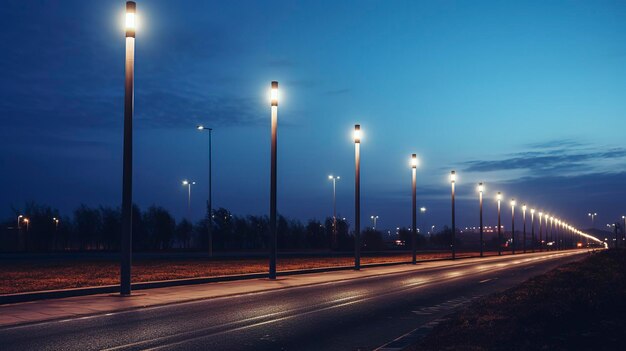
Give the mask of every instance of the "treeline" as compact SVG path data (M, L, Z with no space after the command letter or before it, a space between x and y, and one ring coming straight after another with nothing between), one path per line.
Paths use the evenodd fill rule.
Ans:
M92 207L81 205L69 216L61 216L57 209L30 202L21 211L15 210L15 218L3 221L0 243L0 251L19 251L38 252L61 251L116 251L120 249L121 209L104 206ZM135 205L132 210L133 234L133 249L137 251L176 250L203 250L208 248L208 223L206 219L193 223L185 219L178 221L164 208L154 205L143 211ZM277 216L278 246L281 251L292 250L329 250L351 251L354 247L354 237L348 222L338 218L336 236L333 232L332 218L326 218L324 222L310 220L305 224L297 220L290 220L282 216ZM269 233L269 221L267 216L238 216L223 208L212 211L213 250L218 251L250 251L267 249ZM399 231L399 236L391 236L369 228L362 232L362 249L374 251L390 248L409 249L410 231L404 228ZM428 242L425 237L418 235L418 247L449 247L450 230L444 229L441 233L432 236ZM394 242L399 237L406 245L398 245Z

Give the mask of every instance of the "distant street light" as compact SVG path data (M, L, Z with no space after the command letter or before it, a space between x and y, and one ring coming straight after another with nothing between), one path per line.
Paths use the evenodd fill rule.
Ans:
M536 241L535 234L534 217L535 209L532 209L530 210L531 214L531 252L535 253L535 249Z
M17 218L17 227L16 227L18 231L21 229L20 220L25 216L21 215L18 215Z
M183 180L182 183L182 185L187 187L188 189L188 210L190 218L191 220L191 186L196 184L196 182L195 181Z
M23 218L22 222L26 224L26 230L24 238L25 238L25 251L28 251L29 230L29 226L30 220L27 218Z
M502 196L501 192L498 192L496 198L497 198L497 202L498 222L498 255L501 256L502 254L501 245L502 247L502 243L501 222L501 204Z
M412 264L416 264L416 239L417 231L416 233L417 223L416 225L417 219L416 190L416 170L418 163L416 154L412 154L411 159L412 181L412 232L411 238L412 260Z
M456 177L456 173L453 169L450 174L451 192L451 200L452 208L451 206L452 222L452 239L451 243L452 257L453 261L456 257L455 238L456 233L455 218L455 187Z
M421 232L420 226L421 227L424 223L425 225L425 215L427 211L427 208L425 207L420 207L420 214L421 218L418 224L418 228L417 230L420 234Z
M515 247L516 243L515 238L515 213L514 209L515 209L516 202L513 198L510 203L511 204L512 222L512 234L511 232L512 237L511 240L512 254L515 254Z
M522 208L523 220L523 253L526 253L526 211L527 207L526 204L523 204Z
M483 198L484 186L482 182L478 184L479 200L479 213L480 217L479 221L480 239L480 257L484 257L484 242L483 235L484 231L483 222Z
M337 176L329 175L327 179L332 180L333 186L333 234L332 243L333 247L335 247L337 240L337 232L336 201L336 181L341 179L339 178L341 177Z
M542 221L543 213L541 212L539 212L539 245L540 243L539 251L541 252L543 251L543 247L542 228ZM546 222L547 224L547 220L546 218Z
M372 215L370 218L371 218L372 222L372 229L375 230L376 230L376 227L377 221L379 217L379 216Z
M360 125L356 124L354 128L355 157L355 233L355 270L360 270L360 152L361 132Z
M550 246L554 246L554 216L550 216L550 242L553 244ZM546 239L548 236L548 234L546 234ZM548 240L547 238L546 241ZM547 225L546 226L547 228Z
M207 213L208 249L209 257L213 257L213 248L212 225L212 130L214 129L206 127L202 125L198 125L196 130L203 131L208 131L209 139L209 149L208 147L209 155L209 169L208 190Z
M270 241L269 246L270 250L269 257L269 279L276 280L277 241L277 185L277 128L278 118L277 114L278 104L278 81L272 81L271 84L270 94L271 110L271 163L270 167L271 171L270 188L270 217L269 221L270 231Z
M120 295L127 296L131 294L131 268L132 246L132 156L133 132L132 128L134 109L134 74L135 52L136 12L136 3L133 1L126 1L126 46L125 71L124 125L123 158L123 178L122 201L122 225L120 283Z

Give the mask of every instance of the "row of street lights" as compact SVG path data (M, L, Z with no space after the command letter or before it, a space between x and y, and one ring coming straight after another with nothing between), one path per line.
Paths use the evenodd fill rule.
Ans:
M120 292L123 297L131 294L132 216L132 124L134 112L134 77L136 18L136 3L129 0L126 4L126 14L125 19L126 27L124 125L122 192L122 232L121 249ZM269 226L270 230L269 247L269 279L276 279L277 235L277 160L278 97L278 82L272 81L270 86L271 130ZM360 270L360 146L362 134L360 124L355 124L353 135L355 147L355 197L354 260L355 270ZM413 203L412 238L412 262L416 263L416 177L417 157L414 153L411 158ZM455 236L456 229L455 222L455 192L456 172L452 171L450 177L452 189L452 240L451 244L452 258L456 259ZM199 131L209 130L209 179L208 222L210 252L212 251L211 234L211 133L212 129L198 126ZM336 236L335 181L341 178L329 176L333 182L333 230ZM186 180L182 184L188 186L188 207L190 207L191 187L195 182ZM482 242L482 184L480 184L481 201L481 256L483 255ZM498 229L500 238L500 198L499 194L498 203ZM574 228L568 226L572 231L585 235ZM512 213L514 216L514 202L512 202Z

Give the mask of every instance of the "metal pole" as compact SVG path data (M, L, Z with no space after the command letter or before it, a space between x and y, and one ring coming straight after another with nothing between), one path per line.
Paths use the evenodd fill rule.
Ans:
M514 210L515 206L516 205L512 204L512 234L511 232L512 238L511 246L512 248L512 254L515 254L515 243L516 245L515 238L515 234L514 236L515 230L515 212Z
M480 219L479 223L480 227L480 257L484 257L484 242L483 235L484 231L483 224L483 193L482 188L479 192L479 197ZM480 183L478 187L482 187L482 183Z
M523 253L526 253L526 207L524 204L522 208L523 210Z
M416 194L416 166L415 163L412 167L412 234L411 238L412 256L412 264L416 264L416 239L417 231L416 233L417 228L416 224L417 220ZM416 154L412 154L412 159L416 160Z
M501 223L501 201L499 198L497 202L498 216L498 255L501 256L502 254L501 245L502 247L502 242Z
M190 219L191 219L191 180L188 184L188 211Z
M212 225L212 128L209 128L209 184L208 208L208 219L207 223L208 237L208 249L209 257L213 257L213 248Z
M134 108L134 65L135 43L135 27L129 28L127 25L126 32L125 82L124 117L123 167L122 211L121 263L120 272L120 295L131 295L131 271L132 249L132 142L132 127ZM129 0L126 4L126 13L134 15L136 12L136 3Z
M275 98L271 100L271 168L270 201L270 244L269 279L276 280L277 241L277 214L276 210L277 190L277 116L278 100L276 95ZM271 81L271 89L277 91L278 87L278 81Z
M532 241L531 242L530 249L531 247L531 252L535 253L535 246L537 242L535 238L535 210L531 208L530 213L530 236Z
M453 261L456 257L455 238L456 231L455 220L455 171L452 171L451 174L452 178L451 183L451 203L452 225L452 240L451 244L452 256Z
M360 270L360 138L356 138L355 134L355 233L355 239L354 237L355 245L355 270ZM360 125L355 125L355 132L360 134Z
M539 250L541 253L543 250L543 246L542 229L542 213L539 213Z
M336 215L336 177L333 177L333 234L332 243L333 247L335 247L337 238L337 229L336 224L337 226Z

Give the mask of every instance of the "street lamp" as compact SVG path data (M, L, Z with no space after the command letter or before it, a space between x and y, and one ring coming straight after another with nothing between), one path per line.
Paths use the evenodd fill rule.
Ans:
M270 216L269 220L270 232L270 241L269 245L270 251L269 256L269 279L273 280L276 279L277 242L277 210L276 206L277 196L277 128L278 118L277 114L278 104L278 81L272 81L271 84L270 94L271 112L271 163L270 167L271 171L270 188Z
M554 216L550 216L550 241L552 244L553 247L554 245ZM546 241L548 241L547 236L548 238L548 234L546 232ZM546 228L547 226L548 222L547 224L546 222Z
M536 239L535 236L534 217L535 209L532 209L530 210L531 214L531 252L535 252Z
M543 247L542 228L542 221L543 213L541 212L539 212L539 240L540 246L539 251L541 252L543 251ZM546 218L546 222L547 224L547 220Z
M212 226L212 130L214 129L206 127L202 125L198 125L196 130L203 131L208 131L209 139L209 149L208 147L209 155L209 168L208 191L208 195L207 208L208 216L207 220L208 242L208 249L209 257L212 257L213 249Z
M333 234L332 243L333 247L335 246L337 238L337 234L336 225L337 224L336 217L336 181L341 179L339 178L341 177L337 176L329 175L327 179L332 180L333 186Z
M496 197L497 201L498 224L498 255L501 256L502 254L501 246L502 242L501 223L501 204L502 196L501 192L498 192Z
M478 184L479 200L479 211L480 217L479 221L480 235L480 257L484 257L484 245L483 234L484 230L483 225L483 198L484 186L482 182Z
M355 270L360 270L360 145L362 134L361 129L359 124L354 125L354 132L353 134L355 146L355 239L354 237L355 245Z
M416 239L417 217L416 194L416 170L418 162L416 154L412 154L411 158L412 180L412 234L411 238L412 238L411 242L412 254L412 264L416 265Z
M515 209L516 202L513 198L510 203L511 207L512 219L512 234L511 232L512 238L511 239L512 254L515 254L515 243L516 245L515 238L515 234L514 236L515 230L515 213L514 209Z
M527 208L526 204L523 204L522 208L523 216L523 253L526 253L526 212Z
M19 231L21 229L20 222L21 218L25 217L22 215L18 215L17 218L17 230Z
M188 210L190 218L191 220L191 186L196 184L196 182L195 181L183 180L182 183L182 185L188 187Z
M456 173L453 169L450 174L451 192L451 198L452 226L452 241L451 243L452 257L453 261L456 257L455 238L456 227L455 226L455 187L456 177Z
M425 217L425 213L427 212L427 208L425 207L420 207L420 215L422 219L421 219L419 224L418 227L418 232L422 232L420 230L421 225L425 223L424 219Z
M131 268L132 246L132 137L132 128L134 109L134 79L135 47L136 17L136 2L127 0L125 22L126 26L125 79L124 118L123 161L122 218L121 226L122 225L120 281L120 295L127 296L131 294Z
M372 229L375 230L376 230L377 219L380 217L376 215L373 215L370 217L372 221L372 226L373 224Z

